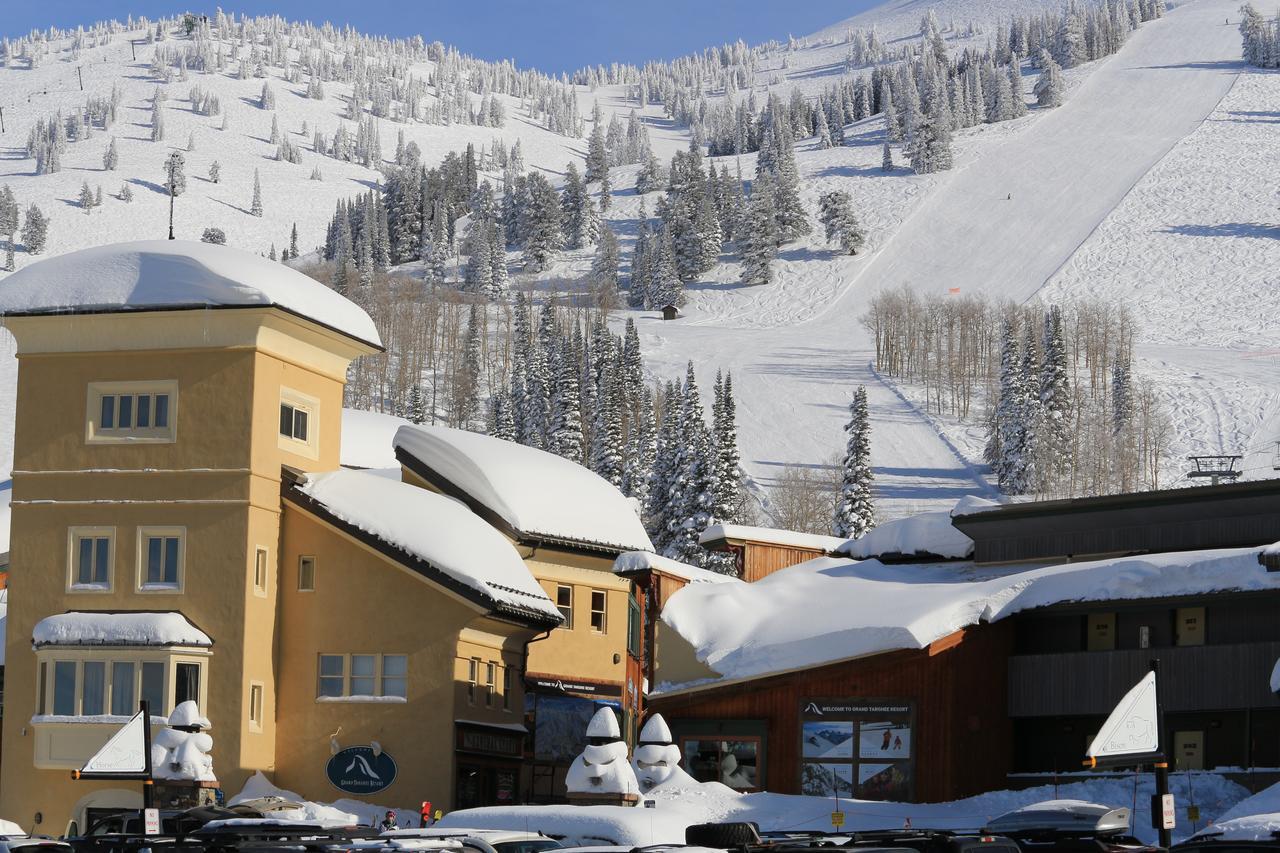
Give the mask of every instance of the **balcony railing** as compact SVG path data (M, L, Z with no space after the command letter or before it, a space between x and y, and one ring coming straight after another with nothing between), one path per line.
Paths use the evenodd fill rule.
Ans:
M1089 652L1022 655L1009 658L1009 713L1011 717L1106 715L1120 698L1147 671L1152 658L1160 661L1162 703L1166 712L1279 707L1280 701L1270 690L1270 676L1280 654L1280 641Z

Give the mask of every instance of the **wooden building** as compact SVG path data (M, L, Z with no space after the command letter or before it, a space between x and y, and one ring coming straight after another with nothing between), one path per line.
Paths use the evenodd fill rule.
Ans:
M699 537L699 544L710 550L734 554L739 579L754 582L781 569L819 557L835 554L837 549L846 543L845 539L763 527L716 524L708 527Z

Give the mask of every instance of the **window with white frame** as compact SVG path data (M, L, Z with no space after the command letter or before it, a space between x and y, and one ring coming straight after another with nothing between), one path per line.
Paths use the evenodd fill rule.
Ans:
M121 717L131 716L139 710L139 700L147 701L151 714L164 715L181 702L188 699L198 701L204 676L203 662L195 660L142 659L128 656L128 652L107 650L87 656L59 659L59 652L50 650L43 653L39 665L37 708L40 715L73 717L111 715Z
M141 527L138 532L138 590L144 592L171 591L181 591L184 581L185 541L185 529L180 527Z
M255 594L262 596L267 595L268 575L268 550L259 546L255 551L255 556L253 570L253 585Z
M590 619L592 631L599 633L605 633L607 629L607 591L592 589L591 594L591 606Z
M168 443L176 440L176 416L177 382L172 380L153 380L149 381L93 382L88 387L86 426L86 442L91 443Z
M71 527L69 533L67 586L69 591L109 591L112 586L112 567L114 559L114 527Z
M313 556L299 556L297 589L300 591L315 591L315 566L316 558Z
M318 455L317 449L319 406L318 399L289 388L282 388L280 393L279 422L278 428L280 449L314 458Z
M250 682L248 711L250 728L256 731L262 731L264 692L264 685L259 682Z
M317 697L323 700L349 699L354 700L392 697L407 698L407 656L394 654L320 654L318 664Z

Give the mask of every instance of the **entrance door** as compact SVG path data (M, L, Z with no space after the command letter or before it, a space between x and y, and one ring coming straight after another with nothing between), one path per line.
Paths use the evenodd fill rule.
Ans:
M460 764L458 768L457 793L455 809L500 805L512 805L518 803L518 767L509 765Z
M1202 731L1179 731L1174 733L1174 746L1175 770L1204 770L1204 736Z

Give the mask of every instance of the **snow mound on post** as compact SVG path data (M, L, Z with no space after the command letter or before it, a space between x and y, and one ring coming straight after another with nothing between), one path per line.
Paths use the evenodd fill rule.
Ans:
M380 346L379 334L367 312L321 283L285 265L226 246L189 241L150 240L115 244L85 249L34 263L8 277L0 291L0 314L27 313L39 314L262 306L276 306L364 342Z
M33 629L32 641L35 646L58 645L180 646L213 646L213 640L178 612L68 612L47 617L39 621Z
M595 714L589 723L586 732L587 738L620 738L620 730L616 716L611 708L601 707Z
M1267 572L1257 561L1258 548L1154 554L1048 566L976 567L967 562L899 564L819 558L776 572L752 584L690 584L672 595L661 614L662 620L693 646L697 658L725 678L751 678L900 649L920 649L962 628L1002 619L1024 610L1061 603L1144 599L1220 592L1280 589L1280 574ZM660 685L657 694L680 686Z
M559 613L508 540L456 500L417 487L371 473L348 469L307 475L298 490L339 519L428 564L458 582L477 591L496 604L559 619Z
M613 485L585 467L546 452L482 434L436 426L414 425L401 427L394 436L395 447L413 457L461 493L498 516L520 535L619 550L654 550L631 502Z

